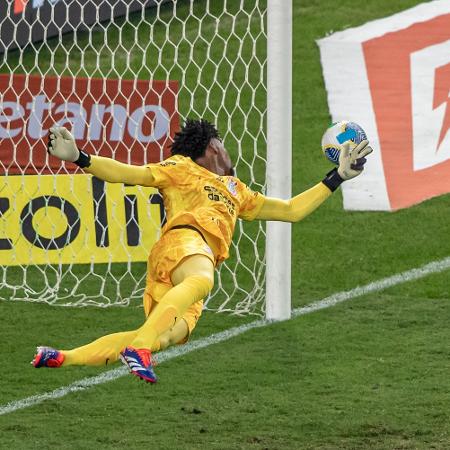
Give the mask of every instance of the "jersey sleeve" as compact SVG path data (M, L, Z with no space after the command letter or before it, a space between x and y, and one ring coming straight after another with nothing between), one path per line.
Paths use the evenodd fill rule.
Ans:
M259 212L264 202L264 196L261 194L252 190L246 185L242 182L238 180L238 194L240 198L240 205L239 218L243 219L247 221L251 221L255 219Z
M152 183L154 187L162 189L172 184L172 180L176 179L179 169L177 166L178 163L170 159L168 159L159 163L151 164L146 165L146 168L151 171Z

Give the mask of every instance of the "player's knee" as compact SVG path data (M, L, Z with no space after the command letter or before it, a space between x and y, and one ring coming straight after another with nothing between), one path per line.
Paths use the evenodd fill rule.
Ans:
M192 255L187 258L173 271L171 275L171 279L174 285L176 285L184 281L189 278L199 276L204 277L214 284L214 265L212 261L207 257L203 255Z
M202 299L210 293L214 286L214 275L206 272L201 274L190 277L190 281L197 285L200 292L200 299Z

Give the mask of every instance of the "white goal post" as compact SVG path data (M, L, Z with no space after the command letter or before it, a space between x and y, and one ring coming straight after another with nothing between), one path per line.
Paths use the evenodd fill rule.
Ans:
M153 189L104 183L68 164L56 164L44 151L49 127L54 123L71 126L79 145L88 151L136 164L159 161L168 156L168 145L181 122L188 117L203 117L215 123L236 165L237 175L254 190L276 197L291 197L291 138L292 0L26 0L5 0L0 7L0 299L43 302L63 306L102 306L140 304L145 285L146 259L165 219L160 195ZM238 221L229 259L219 268L215 288L205 304L209 310L239 314L256 314L276 321L291 317L291 271L290 224Z
M266 179L268 196L287 199L291 197L292 175L292 1L288 0L281 3L275 0L268 0L267 29L267 102L267 160ZM284 320L290 318L291 312L291 224L279 222L268 222L266 229L266 318L270 320Z

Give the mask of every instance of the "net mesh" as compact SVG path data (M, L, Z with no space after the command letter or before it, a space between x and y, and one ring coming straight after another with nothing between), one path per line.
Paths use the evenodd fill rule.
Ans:
M3 62L0 69L3 85L0 95L0 148L8 148L9 154L0 149L0 298L28 301L43 301L58 305L127 305L132 301L141 299L145 282L147 254L158 235L164 215L159 194L151 189L120 185L109 185L76 171L68 164L55 166L45 154L45 141L51 121L72 126L72 130L91 152L99 152L126 162L145 162L164 159L170 139L179 123L188 117L203 117L217 124L229 153L236 164L237 176L258 192L264 189L266 158L266 5L264 0L159 1L151 2L119 2L123 12L120 17L105 17L104 7L118 2L79 0L82 26L72 32L70 8L75 2L49 2L8 0L0 26L14 31L8 35L2 33ZM219 268L214 290L207 302L207 308L219 311L262 314L264 308L265 265L264 260L265 232L260 222L244 223L238 221L229 259ZM40 28L44 40L22 42L25 23L30 37ZM65 20L57 19L57 8L66 8ZM97 19L90 23L87 17L88 7Z

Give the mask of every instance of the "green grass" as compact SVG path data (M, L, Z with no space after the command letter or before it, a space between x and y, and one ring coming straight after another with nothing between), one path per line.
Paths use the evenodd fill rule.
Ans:
M154 386L144 385L128 376L98 387L8 415L0 417L0 447L8 444L13 448L83 448L136 448L151 444L154 448L279 449L364 449L413 449L448 448L450 437L447 425L450 418L450 382L447 375L450 368L448 342L449 296L430 297L430 286L445 286L449 273L444 273L368 296L325 310L247 333L231 340L162 364L158 369L160 383ZM65 370L35 370L23 364L27 339L36 340L44 333L56 343L81 342L94 336L95 332L106 332L106 323L114 320L136 322L136 316L116 310L97 311L76 310L71 326L53 323L49 311L31 304L35 319L26 339L5 349L9 357L1 368L3 401L53 389L99 371L94 369L72 368ZM207 335L214 329L227 328L238 319L210 314L200 323L197 337ZM1 303L2 317L11 313L13 305ZM12 334L2 329L2 341ZM18 393L18 381L23 385Z
M448 270L287 322L251 331L231 340L164 363L157 369L161 381L155 386L143 385L128 377L56 400L0 417L0 448L34 449L38 448L102 449L151 447L157 449L446 449L450 448L449 314ZM293 303L295 308L339 291L349 289L450 255L447 218L450 196L443 196L395 213L344 213L339 191L315 213L293 227ZM134 306L111 308L56 308L47 305L0 301L0 338L5 353L0 371L0 404L48 391L102 371L95 368L37 371L27 364L37 343L64 347L77 346L109 332L134 328L140 325L143 310ZM299 192L317 182L329 168L317 147L329 117L316 40L328 32L354 26L412 7L418 1L373 1L363 5L352 0L339 1L294 1L293 141L294 145L293 192ZM79 59L68 35L56 50L57 59L48 63L50 52L40 54L37 66L32 51L26 51L21 61L16 53L8 56L9 67L17 71L20 63L33 73L49 69L51 74L66 66L66 54L70 49L72 73L78 73ZM191 97L199 112L214 113L205 109L205 96L196 80L194 66L189 66L189 48L182 44L179 56L180 66L188 64L181 104L183 114L188 110ZM224 314L205 313L194 334L194 339L253 320ZM121 56L130 45L116 42L117 33L107 33L120 72L145 74L138 61L143 55L134 49L135 58L128 64ZM244 131L240 110L232 114L232 129L226 129L225 142L236 158L240 151L232 130ZM218 112L219 125L234 104L236 88L232 83L224 98L213 98L212 107L224 102L226 106ZM100 45L105 38L100 32L94 39L103 62L104 75L111 76L111 55ZM86 49L86 69L97 57L85 34L79 32L76 45ZM165 31L154 35L147 62L157 77L165 75L151 62ZM264 182L261 166L252 174L241 159L242 177L248 182L255 176L255 188ZM265 114L255 113L247 124L253 132L259 128ZM235 25L239 33L245 33L250 19L242 14ZM238 85L246 69L240 65L231 77ZM243 255L250 256L248 242L241 242ZM224 60L220 77L231 76ZM219 59L222 49L218 41L212 50ZM179 67L173 66L171 75L183 77ZM257 88L257 101L264 102L264 91ZM128 38L134 37L134 27L126 25ZM263 134L256 141L264 154ZM211 68L203 69L202 76L211 78ZM221 32L226 34L230 24L226 19ZM198 63L206 46L199 44ZM210 7L220 10L221 2L213 2ZM168 48L164 58L174 58ZM249 136L244 136L243 144L252 142ZM250 45L242 51L249 57ZM160 17L170 15L166 7ZM198 1L199 12L206 2ZM258 231L248 223L246 230ZM243 101L251 97L248 88ZM249 276L241 274L245 285ZM140 27L135 33L148 33ZM236 51L236 42L229 51Z

